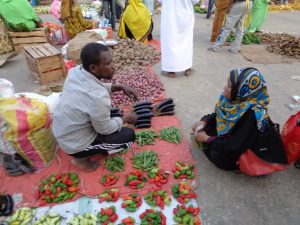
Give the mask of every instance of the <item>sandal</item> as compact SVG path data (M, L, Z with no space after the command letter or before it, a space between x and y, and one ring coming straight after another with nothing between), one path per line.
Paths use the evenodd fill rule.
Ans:
M9 195L0 195L0 216L8 216L12 214L13 209L13 205L14 205L12 197Z
M23 158L17 153L12 157L13 162L19 167L17 168L20 168L23 172L28 173L33 173L35 169Z

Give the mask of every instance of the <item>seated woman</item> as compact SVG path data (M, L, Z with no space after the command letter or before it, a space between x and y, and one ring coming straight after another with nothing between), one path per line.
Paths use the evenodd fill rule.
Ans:
M128 38L137 40L141 42L146 42L152 40L152 36L153 24L149 10L146 7L142 2L141 0L129 0L129 3L124 12L121 19L120 24L119 32L118 34L120 38Z
M61 18L59 18L63 21L66 32L70 38L72 38L76 36L76 34L83 32L89 29L92 29L93 24L89 21L84 18L81 11L80 7L76 4L75 4L74 0L62 0L61 7Z
M269 97L267 90L266 83L262 74L256 68L248 68L244 69L237 69L230 72L230 76L227 84L224 89L224 93L220 97L218 104L217 102L215 113L205 116L198 122L193 125L194 137L197 142L204 143L203 150L205 154L211 162L215 164L218 168L226 170L239 170L238 162L241 155L249 149L261 160L267 163L274 164L287 164L287 159L279 135L274 128L273 124L270 119L267 110L267 106L269 103Z
M31 31L38 27L42 27L42 23L40 19L35 12L28 1L26 0L0 0L0 17L2 17L4 22L9 30L18 32L27 31Z

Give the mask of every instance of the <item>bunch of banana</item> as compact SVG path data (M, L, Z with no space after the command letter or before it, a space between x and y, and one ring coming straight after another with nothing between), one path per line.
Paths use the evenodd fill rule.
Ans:
M268 9L269 12L278 11L285 11L300 10L300 4L298 3L293 3L295 4L281 5L270 5Z
M59 225L61 224L62 216L59 214L55 212L47 214L46 214L40 217L33 225Z
M82 216L83 215L78 215L71 219L68 223L70 225L96 225L97 223L97 217L93 214L89 212L87 213L86 213Z
M26 207L24 207L19 209L10 217L9 221L9 225L25 225L29 224L32 220L36 213L36 211L37 210Z

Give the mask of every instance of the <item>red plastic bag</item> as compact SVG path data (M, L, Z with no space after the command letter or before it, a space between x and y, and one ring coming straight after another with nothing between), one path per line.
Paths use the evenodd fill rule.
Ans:
M65 60L64 63L67 70L68 71L72 68L76 66L76 64L74 60Z
M274 163L270 163L263 160L254 154L252 150L248 149L245 153L241 155L238 162L240 170L244 173L249 176L257 176L269 174L274 172L283 170L287 168L287 166L285 165Z
M285 149L288 160L288 163L291 164L296 161L300 159L300 124L297 124L300 119L300 113L299 111L296 115L292 115L287 121L284 125L282 131L281 135L283 144Z
M50 22L46 22L45 21L44 26L49 28L50 32L50 44L55 45L60 45L66 43L68 40L69 39L64 28L59 24L54 23Z

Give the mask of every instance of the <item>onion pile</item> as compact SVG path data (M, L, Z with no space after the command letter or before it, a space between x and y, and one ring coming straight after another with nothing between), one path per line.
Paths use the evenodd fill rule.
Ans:
M120 71L121 70L130 70L134 69L139 66L147 66L151 64L160 59L160 53L151 45L147 45L133 39L121 39L118 44L112 47L112 50L113 62L116 70Z
M138 92L139 97L139 101L153 100L159 98L164 97L164 88L159 78L149 71L148 69L140 67L135 69L134 71L127 71L129 72L121 71L117 71L112 80L112 84L123 84L128 86L134 89ZM134 104L134 100L125 95L122 90L121 92L116 92L112 94L111 99L112 97L112 106L114 107L121 106L130 105Z

